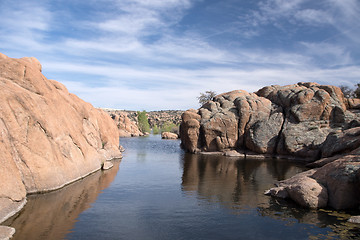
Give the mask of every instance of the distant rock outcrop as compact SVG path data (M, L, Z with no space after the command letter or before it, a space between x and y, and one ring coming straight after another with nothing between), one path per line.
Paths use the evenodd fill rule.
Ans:
M299 83L294 85L265 87L254 93L248 93L242 90L220 94L197 110L191 109L182 114L181 133L182 148L190 152L222 152L226 155L233 152L246 156L251 156L255 153L271 156L284 156L301 159L310 162L321 159L308 165L316 168L294 176L289 179L279 182L276 187L269 190L267 194L283 198L290 198L304 207L317 208L329 206L338 209L354 208L360 206L360 120L360 99L346 99L339 88L334 86L321 85L314 83Z
M115 122L118 128L119 136L122 137L135 137L142 136L145 134L140 131L137 121L132 117L128 115L131 114L126 111L117 110L109 109L104 109L110 116Z
M60 188L95 171L99 170L105 161L114 158L122 158L119 149L119 135L115 124L105 112L96 109L90 104L83 101L73 94L69 93L65 86L53 80L46 79L41 72L41 65L37 59L33 58L12 59L0 53L0 149L1 153L0 176L0 222L16 212L26 203L26 194L49 191Z
M111 109L102 109L107 112L115 122L117 126L119 131L120 137L134 137L143 136L149 133L144 133L139 129L138 120L137 118L138 114L136 111L121 110ZM152 128L156 125L159 129L165 124L174 124L178 126L181 121L181 114L185 111L177 110L164 110L160 111L151 111L146 113L150 127Z
M163 110L161 111L152 111L148 112L148 117L150 126L152 127L156 125L156 126L160 127L167 123L172 123L176 125L179 125L181 122L181 115L185 112L181 110Z

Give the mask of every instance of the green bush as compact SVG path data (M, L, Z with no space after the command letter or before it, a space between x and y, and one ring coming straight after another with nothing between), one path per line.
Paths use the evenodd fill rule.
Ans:
M160 130L157 125L154 125L153 128L153 134L156 135L160 133Z
M165 122L161 127L161 132L170 132L174 133L179 134L179 126L171 122Z
M150 126L148 120L147 114L145 110L141 112L139 110L137 113L138 122L140 131L144 133L146 132L150 133L151 129L150 131Z

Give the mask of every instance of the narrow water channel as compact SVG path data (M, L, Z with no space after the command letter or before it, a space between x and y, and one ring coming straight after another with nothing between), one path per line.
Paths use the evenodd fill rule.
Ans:
M98 172L82 180L57 191L45 194L29 196L28 203L22 212L5 223L16 228L15 239L131 239L169 239L173 240L180 239L317 239L359 239L360 232L356 225L346 223L347 213L327 210L307 210L299 208L290 202L282 201L263 195L264 190L272 187L274 182L284 179L304 170L300 165L283 160L248 160L218 156L193 155L184 153L179 146L180 142L176 140L161 140L159 135L119 140L126 150L122 161L116 163L114 168L105 172Z

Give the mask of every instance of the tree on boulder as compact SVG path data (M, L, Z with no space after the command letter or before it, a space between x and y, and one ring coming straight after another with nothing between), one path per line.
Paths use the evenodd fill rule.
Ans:
M355 84L355 90L354 90L347 86L342 85L340 86L339 87L344 95L344 97L349 98L360 98L360 83L356 83L358 84Z
M344 96L344 97L349 98L351 98L353 96L353 92L354 92L350 87L342 85L339 86L339 87L341 90Z
M360 83L358 83L354 86L356 86L356 88L353 93L353 97L356 98L360 98Z
M200 93L200 96L198 97L197 98L201 106L208 102L208 101L213 100L213 99L216 95L216 92L214 91L209 90L204 93Z

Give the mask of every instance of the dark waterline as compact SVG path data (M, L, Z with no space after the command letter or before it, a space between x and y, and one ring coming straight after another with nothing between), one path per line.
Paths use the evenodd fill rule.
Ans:
M360 237L359 231L356 225L346 223L347 214L325 210L318 211L301 209L291 203L266 196L262 193L277 181L291 176L305 169L300 166L284 160L248 160L218 156L210 156L186 154L179 148L179 141L161 140L159 136L121 139L121 143L126 149L122 163L116 163L114 168L105 172L98 172L82 180L57 191L45 194L29 196L27 205L19 215L5 223L16 228L15 239L356 239Z

